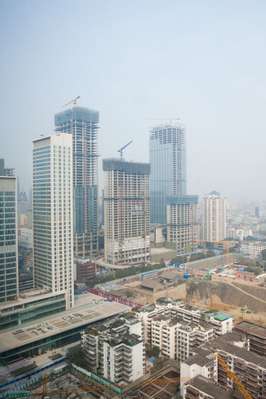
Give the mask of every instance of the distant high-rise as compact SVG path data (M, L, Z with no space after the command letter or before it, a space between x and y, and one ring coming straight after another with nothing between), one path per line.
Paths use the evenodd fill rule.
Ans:
M72 158L72 139L70 135L61 133L53 136L33 140L33 252L34 280L35 287L46 288L54 292L65 292L67 307L73 306L74 296L73 255L73 179L72 173L73 169Z
M98 249L98 166L97 139L99 116L99 112L80 107L75 106L72 108L55 115L55 130L58 132L68 133L72 135L73 151L73 179L74 201L74 251L75 257L90 258L94 257L97 253Z
M260 218L260 210L259 206L256 206L255 209L255 216L256 218Z
M15 299L18 294L18 268L17 245L17 196L16 177L12 175L13 173L13 169L6 169L4 166L4 160L0 159L0 164L0 302L4 302Z
M190 252L193 250L193 246L195 242L198 238L197 220L196 216L197 210L198 196L187 195L182 197L173 197L168 199L167 210L167 241L175 244L177 253L178 255L182 255Z
M5 161L4 159L0 159L0 176L14 176L14 169L12 168L5 168Z
M218 192L214 191L207 196L203 199L203 239L208 242L216 242L224 240L226 237L226 227L227 205L227 200L221 196Z
M149 178L150 168L149 164L143 163L127 162L122 160L112 159L103 160L104 180L104 228L105 250L105 258L108 263L115 264L130 264L145 263L150 260L150 234L149 230L150 220L149 193Z
M167 197L180 197L186 194L186 158L185 135L185 131L183 126L171 124L172 125L167 125L155 127L151 130L150 137L150 163L151 167L150 184L151 214L151 223L167 224L166 215Z

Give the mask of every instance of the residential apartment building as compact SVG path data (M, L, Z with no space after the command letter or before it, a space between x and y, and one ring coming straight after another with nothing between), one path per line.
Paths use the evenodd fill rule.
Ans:
M221 196L218 192L213 191L207 196L203 199L203 237L204 241L211 242L216 242L224 240L226 237L227 208L227 200Z
M12 175L14 169L6 169L4 166L4 161L0 159L0 302L5 302L16 298L18 294L18 253L17 230L17 190L16 177Z
M73 162L73 170L74 218L74 252L75 258L94 258L98 251L98 159L97 140L99 125L99 112L82 107L75 106L55 115L55 131L70 134L72 138Z
M153 128L150 133L150 142L149 146L150 152L150 163L151 167L150 186L151 210L151 224L161 224L166 225L167 221L166 209L168 197L181 197L185 195L187 190L186 185L186 156L185 133L185 129L178 123L172 123L159 126Z
M111 264L132 264L145 263L150 260L150 215L149 192L149 181L150 165L145 163L127 162L123 160L111 159L103 160L104 180L104 231L105 253L105 260Z
M141 308L136 314L139 319L142 320L143 326L143 331L145 343L152 344L152 322L157 318L162 319L164 318L177 319L185 325L193 324L198 325L203 322L207 323L214 333L214 336L218 337L225 334L232 332L234 323L233 316L220 312L209 312L186 304L181 301L169 300L158 300L156 305L148 305Z
M89 368L92 371L117 384L128 384L143 376L145 371L145 349L142 334L142 326L140 321L130 315L127 314L108 322L89 329L82 334L82 349Z
M33 141L33 259L34 283L36 288L46 288L53 292L66 292L66 298L67 308L73 306L74 296L73 255L73 212L72 153L72 137L68 134L60 133L53 136L40 138Z
M233 325L233 318L220 312L212 313L201 310L197 308L186 305L179 301L160 301L155 305L149 305L142 308L136 312L136 316L142 321L143 329L143 335L145 343L149 345L158 347L163 356L182 361L186 359L193 354L196 349L201 346L217 337L232 331Z
M224 360L230 371L234 372L254 399L264 399L266 396L266 361L264 356L260 356L250 351L246 347L246 343L239 334L231 333L218 338L208 343L195 351L194 355L181 363L181 392L184 393L184 389L185 384L189 383L192 378L201 375L218 384L223 388L235 391L239 390L233 382L228 376L218 359L218 356Z
M232 390L226 390L221 387L212 381L204 377L199 375L188 382L184 387L183 399L234 399L235 397Z
M167 203L167 241L170 243L174 243L178 255L183 255L192 252L194 246L197 242L199 238L198 236L197 219L197 210L198 196L189 196L187 195L182 197L172 197L168 198Z
M160 315L152 319L151 324L151 345L160 348L160 352L163 356L181 361L187 359L193 352L199 346L214 338L214 331L212 327L206 323L202 322L198 323L186 323L181 319L177 317L172 319L172 316Z
M266 328L262 326L252 323L248 321L243 321L239 323L234 327L234 330L242 335L248 340L249 344L249 350L252 352L257 353L257 354L265 357L266 359Z

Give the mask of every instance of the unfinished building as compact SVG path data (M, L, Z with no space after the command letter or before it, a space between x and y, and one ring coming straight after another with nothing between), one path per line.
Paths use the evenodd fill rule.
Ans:
M145 263L150 260L150 217L149 194L149 178L150 168L149 164L143 163L127 162L123 160L111 159L103 160L104 180L104 204L105 260L111 264L136 264Z

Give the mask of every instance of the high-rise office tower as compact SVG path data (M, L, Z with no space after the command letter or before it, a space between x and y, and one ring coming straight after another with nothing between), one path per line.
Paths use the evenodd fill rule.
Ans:
M92 258L97 254L98 248L98 164L97 141L99 114L97 111L90 110L86 108L74 106L73 108L66 110L55 115L55 128L57 132L62 132L72 134L73 152L73 179L74 201L74 254L76 258Z
M18 294L18 279L17 236L17 196L16 177L12 175L14 169L6 169L4 166L4 160L0 160L0 302L4 302L15 299Z
M187 195L182 197L173 197L168 199L167 210L167 241L175 244L178 255L182 255L190 252L193 250L193 246L198 239L198 229L196 213L197 215L197 210L198 196Z
M218 192L214 191L207 196L203 199L203 239L208 242L216 242L224 240L226 237L226 229L227 207L227 200L221 196Z
M73 255L73 191L72 174L73 170L72 157L72 137L68 134L61 133L48 137L40 138L33 141L33 250L34 282L36 287L46 288L54 292L66 292L66 303L68 308L73 306L74 296Z
M143 163L127 162L122 160L110 159L103 160L104 180L104 222L105 254L105 258L108 263L115 264L131 264L144 263L150 260L150 235L149 230L150 218L149 195L149 178L150 168L149 164Z
M186 159L185 136L185 130L181 125L175 124L154 127L151 131L150 136L150 163L151 167L150 186L151 210L151 223L166 224L166 212L167 198L174 196L182 196L186 194Z

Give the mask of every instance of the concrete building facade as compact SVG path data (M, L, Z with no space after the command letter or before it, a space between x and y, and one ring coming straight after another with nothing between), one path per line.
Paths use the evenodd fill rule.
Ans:
M115 383L120 384L128 384L143 376L145 371L145 351L143 339L141 322L133 317L125 315L106 323L89 329L82 334L82 349L89 369L94 372Z
M167 125L158 126L153 128L150 133L150 142L149 146L150 150L150 162L151 168L150 187L151 209L151 223L156 224L161 224L166 225L167 220L166 215L167 197L177 196L179 197L186 194L186 157L185 134L185 129L179 124L165 124Z
M34 283L37 288L46 288L53 292L66 292L66 298L67 308L73 306L74 300L73 252L73 195L72 172L72 137L67 134L61 133L49 137L37 139L33 141L33 261Z
M132 264L145 263L150 260L150 215L149 192L149 177L150 169L149 164L144 163L128 162L123 160L111 159L103 160L104 180L104 231L105 253L105 260L111 264Z
M167 242L174 243L176 247L177 255L183 255L187 253L192 252L194 246L198 239L197 216L197 210L198 196L187 196L189 195L181 197L172 197L168 199L167 204Z

